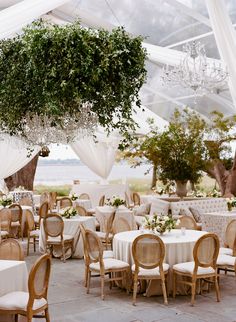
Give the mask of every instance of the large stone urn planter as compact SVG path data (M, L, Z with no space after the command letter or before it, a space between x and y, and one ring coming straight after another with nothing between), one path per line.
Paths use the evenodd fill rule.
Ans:
M176 182L176 194L182 199L184 197L186 197L187 193L187 184L188 180L183 181L179 180L174 181Z

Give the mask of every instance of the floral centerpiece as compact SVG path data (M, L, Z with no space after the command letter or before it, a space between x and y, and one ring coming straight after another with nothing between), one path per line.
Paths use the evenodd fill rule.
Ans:
M227 206L229 211L233 210L231 209L235 207L236 207L236 198L234 197L230 198L226 198Z
M151 217L149 217L145 216L144 228L153 231L154 233L157 232L161 234L161 235L167 231L170 231L176 227L176 224L178 224L178 220L176 220L170 216L166 215L159 215L155 214Z
M214 188L211 192L208 193L209 198L210 197L217 198L221 197L221 192Z
M74 201L78 199L78 195L75 193L73 193L68 196L70 197L72 201Z
M193 197L202 198L206 197L206 193L200 190L194 190L196 191L191 191L190 194L189 192L187 196L189 197Z
M13 199L12 195L5 195L5 194L1 196L0 199L0 205L2 205L4 207L11 205L13 203Z
M78 215L76 209L72 207L67 207L67 209L66 207L61 215L63 217L69 219L72 217L76 217L74 216Z
M16 191L20 191L18 192L22 191L25 191L25 187L20 185L20 186L17 187L13 190Z
M112 198L107 198L105 204L113 207L117 207L116 208L122 205L125 205L125 200L121 198L118 196L112 196Z

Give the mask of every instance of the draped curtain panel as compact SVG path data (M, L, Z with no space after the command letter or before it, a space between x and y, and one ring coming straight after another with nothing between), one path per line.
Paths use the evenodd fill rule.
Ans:
M229 86L230 92L235 106L236 108L236 33L233 26L231 21L224 1L222 0L206 0L206 4L207 6L210 19L216 42L221 58L228 68L229 74Z
M5 134L0 136L0 188L5 186L4 182L4 178L10 176L19 170L27 164L39 151L39 147L35 147L33 151L30 156L26 146L21 140L15 137L11 137L10 135Z
M119 142L119 138L114 138L106 139L98 138L96 143L92 137L86 137L76 142L71 144L71 146L74 151L83 163L92 171L103 179L106 180L108 177L114 164L117 150Z
M70 1L68 0L52 0L48 1L42 0L24 0L17 4L5 9L0 12L0 39L11 37L17 32L21 31L23 27L30 23L41 16L62 5Z

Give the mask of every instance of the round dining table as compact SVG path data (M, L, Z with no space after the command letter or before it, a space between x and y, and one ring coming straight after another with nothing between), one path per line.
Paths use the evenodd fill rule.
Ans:
M193 261L193 249L196 242L200 237L208 232L203 231L191 230L183 230L175 229L164 234L165 235L160 236L163 241L165 245L165 257L164 262L170 265L168 280L168 286L170 292L172 289L172 268L174 264ZM119 233L114 236L113 241L113 252L115 258L126 262L133 266L134 263L132 253L132 246L134 239L142 234L149 233L151 231L139 230L133 230ZM146 293L147 296L161 294L161 290L158 283L157 285L156 281L152 281L148 286ZM182 294L186 294L186 290L184 286L180 284L179 288L177 291Z

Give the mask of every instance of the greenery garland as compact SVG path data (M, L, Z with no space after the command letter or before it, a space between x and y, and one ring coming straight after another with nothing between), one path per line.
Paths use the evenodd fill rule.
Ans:
M112 31L85 29L77 22L63 26L53 25L39 21L25 29L23 34L14 38L0 41L0 130L15 135L24 135L22 120L27 113L42 115L46 114L54 119L52 126L61 121L66 113L73 115L77 113L83 101L92 103L92 109L98 116L99 124L109 131L115 128L120 129L123 133L130 129L134 129L135 124L132 118L133 103L140 107L139 91L145 80L146 76L145 64L146 52L142 47L142 37L130 37L123 28L117 28Z

